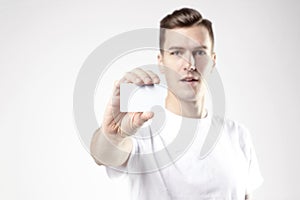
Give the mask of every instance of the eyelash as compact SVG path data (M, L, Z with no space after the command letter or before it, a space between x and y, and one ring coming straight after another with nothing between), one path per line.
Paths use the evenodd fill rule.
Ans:
M206 55L206 52L202 50L200 50L193 52L193 54L194 56L199 55ZM171 54L169 55L176 55L176 56L184 54L180 51L174 51L169 53Z
M198 51L193 52L193 55L206 55L206 52L202 50L198 50ZM196 54L199 53L200 52L200 54Z
M174 51L169 53L171 54L169 55L177 55L175 56L180 55L183 53L179 51Z

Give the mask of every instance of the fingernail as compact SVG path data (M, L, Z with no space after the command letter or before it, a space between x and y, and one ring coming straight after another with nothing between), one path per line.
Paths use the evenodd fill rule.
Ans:
M153 79L154 83L159 83L160 80L157 78L155 78Z
M147 77L144 79L145 84L146 83L150 83L151 81L151 79Z

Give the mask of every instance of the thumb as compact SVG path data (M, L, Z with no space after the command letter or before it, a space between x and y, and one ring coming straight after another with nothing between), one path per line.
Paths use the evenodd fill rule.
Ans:
M140 127L147 121L152 118L153 118L154 114L153 112L142 112L140 113L134 113L134 115L132 117L132 128L135 129L139 128Z
M136 112L132 113L127 113L124 117L121 123L121 128L122 134L129 136L135 133L143 124L154 116L154 113L152 112Z
M146 121L154 117L154 112L143 112L140 116L141 119L145 121Z

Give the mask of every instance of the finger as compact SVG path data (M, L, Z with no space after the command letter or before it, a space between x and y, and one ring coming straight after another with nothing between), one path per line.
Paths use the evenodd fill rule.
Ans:
M115 121L116 116L120 114L120 85L119 81L116 81L113 87L113 90L112 95L108 102L107 106L106 106L104 114L103 123L105 125L111 124Z
M148 121L150 119L154 117L154 112L143 112L140 116L142 120Z
M143 124L154 116L154 113L150 112L146 113L138 112L131 112L133 113L128 113L122 120L121 127L122 135L126 135L129 136L135 134L136 132Z
M133 135L136 131L138 127L133 127L133 122L136 114L139 114L137 113L127 113L124 117L121 122L121 126L120 127L121 131L120 135L123 137L129 136Z
M132 71L132 72L140 78L143 82L143 83L147 85L148 84L153 84L153 81L150 75L144 70L140 68L137 68Z
M125 74L121 80L120 82L125 83L134 83L140 85L144 84L143 83L143 82L139 76L135 73L131 71L126 73Z
M132 124L132 127L135 129L140 128L143 124L154 116L154 113L152 112L138 112L140 113L135 113L132 118L131 120Z
M112 97L120 96L120 81L115 81L113 88Z
M146 71L146 72L151 78L153 83L155 84L159 84L160 83L160 79L158 75L153 72L149 70Z

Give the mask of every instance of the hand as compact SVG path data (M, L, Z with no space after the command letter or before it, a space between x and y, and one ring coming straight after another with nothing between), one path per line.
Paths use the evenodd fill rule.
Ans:
M147 85L158 84L160 81L159 77L151 71L146 71L140 68L136 68L131 71L126 73L123 78L115 83L112 96L106 108L102 125L102 132L109 134L116 134L124 138L125 137L135 134L136 132L143 124L154 116L154 112L120 112L120 83L132 83L140 86Z

